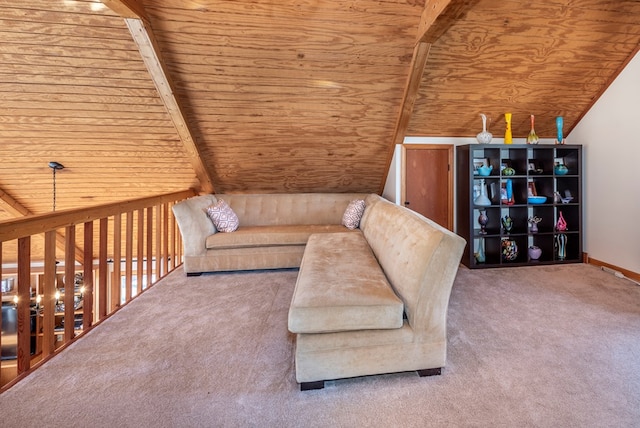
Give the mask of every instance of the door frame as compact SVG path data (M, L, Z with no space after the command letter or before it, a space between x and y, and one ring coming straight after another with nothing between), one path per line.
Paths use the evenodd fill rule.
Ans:
M406 197L406 177L407 179L406 168L407 163L406 156L406 150L410 149L412 150L416 149L443 150L447 151L448 164L447 183L447 199L448 209L447 228L452 231L454 227L454 181L453 173L454 151L454 144L402 144L401 169L401 205L405 207Z

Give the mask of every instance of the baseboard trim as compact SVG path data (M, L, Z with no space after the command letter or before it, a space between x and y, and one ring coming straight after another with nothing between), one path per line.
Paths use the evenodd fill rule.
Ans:
M640 282L640 273L634 272L606 262L589 257L587 253L583 253L583 261L586 263L601 267L610 269L619 272L629 279L637 283Z

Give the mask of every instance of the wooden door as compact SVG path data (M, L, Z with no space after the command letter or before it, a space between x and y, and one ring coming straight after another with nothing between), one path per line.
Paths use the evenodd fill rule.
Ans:
M450 230L453 230L453 145L435 144L410 144L403 145L402 168L402 203L407 207L431 219Z

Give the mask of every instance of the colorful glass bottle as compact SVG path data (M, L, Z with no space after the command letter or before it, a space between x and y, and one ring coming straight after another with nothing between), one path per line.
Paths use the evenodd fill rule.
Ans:
M556 126L557 134L555 143L558 144L564 144L563 127L563 117L559 116L557 117L556 118Z
M505 121L506 125L504 141L505 144L512 144L513 142L512 138L511 123L512 117L512 113L505 113Z

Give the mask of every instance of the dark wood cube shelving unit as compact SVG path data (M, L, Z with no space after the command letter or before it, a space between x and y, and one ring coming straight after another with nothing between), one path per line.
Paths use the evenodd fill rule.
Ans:
M582 262L583 245L582 226L582 206L583 202L582 181L582 145L471 144L456 147L457 204L457 233L468 241L461 263L471 268L481 268ZM478 206L474 204L474 186L477 190L483 178L491 206ZM502 254L502 243L504 239L514 241L519 249L515 260L506 260ZM560 233L566 235L566 255L561 259L557 247L557 238ZM513 200L509 203L501 197L508 179L512 182ZM488 220L485 234L481 234L478 219L481 209L485 209ZM532 189L539 195L548 197L544 203L534 204L527 201ZM539 260L532 260L527 253L530 246L536 246L543 250ZM493 167L489 176L480 176L476 168L480 162ZM509 231L504 230L500 220L506 216L512 217L514 227ZM528 219L535 216L542 219L537 225L538 231L532 233ZM555 230L561 212L567 224L567 231ZM554 166L559 163L564 164L568 170L564 175L557 174ZM479 245L483 248L485 261L480 264L474 255L479 252ZM570 195L573 199L565 203L557 199L556 193L563 197ZM505 166L515 169L514 175L505 175L503 170Z

